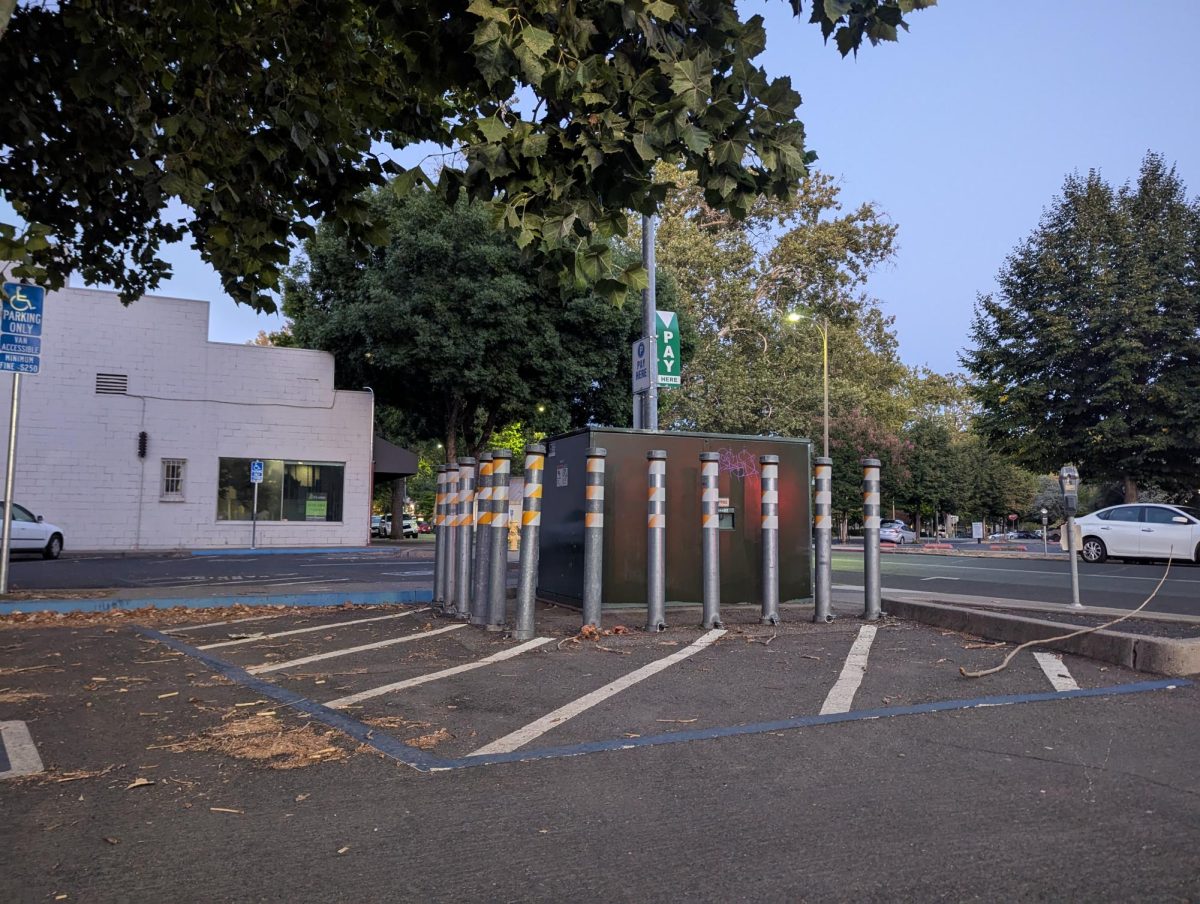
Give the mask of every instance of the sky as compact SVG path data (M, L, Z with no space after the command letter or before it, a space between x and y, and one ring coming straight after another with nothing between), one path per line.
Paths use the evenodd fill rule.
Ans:
M817 27L794 18L787 0L739 4L745 15L760 11L766 17L768 46L759 60L771 76L789 76L804 100L798 114L806 126L808 145L820 156L816 167L839 178L845 207L871 201L900 229L895 262L875 273L867 288L894 321L903 362L944 372L959 370L958 354L967 345L975 296L995 290L995 277L1009 251L1034 229L1068 174L1096 169L1114 186L1133 179L1148 149L1174 163L1192 198L1200 194L1200 59L1193 48L1196 0L950 0L910 16L911 30L897 42L864 47L856 58L841 59L833 45L824 45ZM259 315L224 296L214 272L182 244L167 251L175 273L157 293L210 300L210 339L239 343L282 325L279 317Z

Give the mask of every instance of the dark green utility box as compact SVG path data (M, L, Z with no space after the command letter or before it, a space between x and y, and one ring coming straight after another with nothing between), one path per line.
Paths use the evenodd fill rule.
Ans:
M789 601L812 599L811 440L803 439L602 428L588 428L547 440L537 596L541 599L577 606L582 604L586 451L590 447L606 448L603 571L603 605L646 605L648 451L660 448L667 451L666 594L668 604L699 604L702 597L700 452L717 452L720 456L721 535L720 560L722 606L761 601L761 454L779 455L779 550L780 600Z

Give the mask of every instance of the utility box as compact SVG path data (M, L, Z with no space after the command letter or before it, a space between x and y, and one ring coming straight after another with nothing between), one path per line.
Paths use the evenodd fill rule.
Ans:
M605 606L646 606L648 451L666 450L666 596L668 605L701 603L702 589L700 452L719 453L721 605L759 604L762 590L761 455L779 455L779 566L781 602L812 599L811 440L803 439L602 428L587 428L547 440L537 595L542 599L574 606L582 605L583 585L586 452L590 446L606 449L602 601Z

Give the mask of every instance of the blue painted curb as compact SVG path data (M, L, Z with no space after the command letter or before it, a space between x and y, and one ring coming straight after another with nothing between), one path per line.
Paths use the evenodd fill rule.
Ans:
M319 607L340 605L346 602L359 605L396 603L400 604L432 602L432 590L420 590L367 591L361 592L326 592L303 594L204 597L198 598L131 598L63 599L32 600L0 603L0 615L46 611L59 612L105 612L118 609L131 610L146 608L219 608L237 605L258 606L298 606Z
M444 771L515 762L528 762L596 753L784 731L816 726L922 714L1081 698L1117 696L1193 686L1193 682L1185 679L1170 679L1067 691L992 696L820 715L801 716L775 721L674 732L635 738L622 738L569 745L476 756L445 758L411 747L374 728L271 682L252 676L243 669L153 629L136 627L138 632L198 660L225 677L277 702L294 708L334 728L402 763L423 772Z
M190 550L190 554L195 557L240 556L317 554L333 554L337 553L350 554L387 554L393 552L393 548L367 547L325 547L321 548L303 547L294 548L286 547L260 547L256 548L231 548Z

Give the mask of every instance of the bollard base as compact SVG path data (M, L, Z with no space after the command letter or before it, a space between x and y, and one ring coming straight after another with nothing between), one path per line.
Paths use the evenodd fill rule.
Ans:
M482 627L487 623L484 618L471 615L468 620L471 625Z
M649 633L659 633L666 630L667 626L665 621L659 621L657 622L650 622L645 626L645 631Z
M768 615L760 618L760 625L767 625L776 626L780 624L780 619L778 615Z
M506 631L505 626L492 624L486 624L486 632L496 633L500 633Z
M720 618L714 617L703 621L701 625L702 629L718 629L723 627L723 623Z

